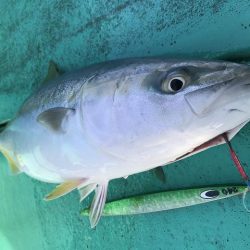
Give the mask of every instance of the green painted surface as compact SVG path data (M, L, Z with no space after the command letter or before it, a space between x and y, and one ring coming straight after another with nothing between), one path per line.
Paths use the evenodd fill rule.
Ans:
M97 62L118 58L135 56L168 55L172 57L186 57L211 58L226 54L236 58L240 56L250 59L250 1L219 0L215 1L172 1L153 1L131 0L123 1L58 1L54 0L40 1L8 1L0 0L0 120L13 117L23 101L39 84L45 76L49 60L53 59L64 72ZM1 156L0 185L1 208L0 213L0 249L7 250L12 249L16 250L109 249L188 249L249 249L250 214L246 213L239 197L199 206L157 213L125 217L107 217L102 219L95 230L90 230L88 219L80 217L80 210L89 205L90 199L80 205L77 192L47 204L42 199L54 186L42 183L23 175L13 177L9 175L6 162ZM233 165L225 146L220 146L166 167L167 183L162 185L151 171L111 182L108 194L108 200L134 195L163 190L204 185L240 183L241 179ZM241 131L241 133L232 141L244 164L250 163L250 124Z

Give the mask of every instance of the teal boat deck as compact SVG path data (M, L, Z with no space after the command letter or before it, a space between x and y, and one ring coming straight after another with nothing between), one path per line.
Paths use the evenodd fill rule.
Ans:
M35 90L46 75L49 60L54 60L62 71L68 71L97 62L126 57L166 55L170 57L187 58L227 58L250 61L250 1L219 0L215 1L187 0L182 1L164 0L82 1L78 0L64 1L49 0L43 1L8 1L0 0L0 121L14 117L22 102ZM42 199L55 185L38 182L24 175L11 176L4 158L0 156L0 195L1 199L0 220L0 250L40 250L125 249L169 249L173 250L192 249L249 249L250 214L245 211L239 197L187 208L156 213L123 217L103 217L95 230L91 230L88 219L80 216L80 210L89 205L90 199L80 205L77 191L48 203ZM227 147L222 146L205 151L192 157L166 167L165 171L167 178L166 184L159 182L151 171L131 176L127 180L122 179L111 181L108 192L108 200L171 189L226 184L240 184L242 181L230 158ZM250 125L247 125L232 142L243 164L250 164Z

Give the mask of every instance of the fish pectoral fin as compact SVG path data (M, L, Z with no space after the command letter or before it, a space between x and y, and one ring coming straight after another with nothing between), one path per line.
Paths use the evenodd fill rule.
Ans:
M43 83L44 84L45 84L51 80L55 79L56 78L60 75L58 68L54 61L50 60L49 63L49 65L47 75L44 80Z
M99 221L106 201L107 192L108 182L105 183L101 184L98 184L95 190L95 195L90 208L90 220L91 228L94 228L97 224Z
M70 108L60 107L55 107L57 108L52 108L47 110L43 112L37 117L37 121L44 126L49 129L55 132L65 132L63 129L63 123L68 117L69 116L75 113L75 110Z
M155 175L161 182L166 183L166 176L165 174L162 166L161 166L159 167L158 167L154 169L153 170L155 174Z
M47 201L53 200L58 198L69 193L88 180L89 179L81 179L77 180L73 180L67 181L59 185L50 193L44 198Z

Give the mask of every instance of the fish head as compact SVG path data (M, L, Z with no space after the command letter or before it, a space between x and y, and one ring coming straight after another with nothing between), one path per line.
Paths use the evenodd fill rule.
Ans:
M200 145L224 133L228 133L230 139L250 118L250 66L222 61L169 61L157 64L138 67L135 74L127 73L121 77L109 79L109 84L103 84L98 90L98 99L93 92L91 100L95 99L84 113L86 120L85 126L94 142L109 152L119 157L123 155L124 159L143 159L150 161L149 159L159 159L158 164L174 160L179 157L192 151Z
M249 121L250 117L249 104L250 106L250 66L228 62L223 62L195 61L193 62L183 62L170 65L168 69L158 71L150 75L143 81L142 86L146 83L148 90L151 96L149 100L154 100L149 104L156 109L150 111L151 114L159 114L153 120L156 125L158 124L158 132L162 131L161 136L162 145L169 144L168 140L171 140L172 147L176 153L180 155L176 158L193 151L198 147L225 133L231 139L240 129L244 125ZM212 146L220 143L216 140L208 146ZM157 103L161 102L160 109Z
M196 129L201 128L204 133L207 129L221 132L225 132L236 127L249 119L250 112L248 107L250 103L250 66L226 62L212 62L194 61L196 62L179 63L173 64L165 70L158 71L149 75L142 83L142 89L146 83L151 102L150 106L156 109L149 112L158 114L157 109L162 110L167 120L165 124L169 124L174 130L192 133L197 133ZM164 116L157 116L155 122L159 121L160 123ZM160 102L160 106L156 104Z

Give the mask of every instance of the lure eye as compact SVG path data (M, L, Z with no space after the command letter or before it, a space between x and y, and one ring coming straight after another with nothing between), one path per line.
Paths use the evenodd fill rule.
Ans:
M207 190L203 192L200 194L200 196L201 198L206 199L212 199L218 197L220 193L218 190Z

